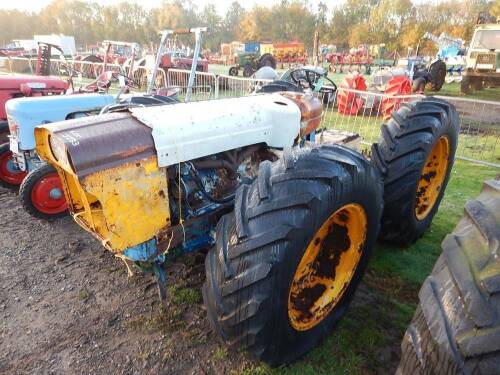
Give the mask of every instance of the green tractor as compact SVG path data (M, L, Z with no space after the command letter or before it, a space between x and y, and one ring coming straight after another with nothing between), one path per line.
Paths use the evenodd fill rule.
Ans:
M272 54L268 53L261 55L257 53L251 52L244 52L238 54L236 61L237 64L229 69L229 76L238 76L240 69L243 69L243 77L250 77L258 70L262 67L267 66L271 67L275 70L277 65L276 60Z

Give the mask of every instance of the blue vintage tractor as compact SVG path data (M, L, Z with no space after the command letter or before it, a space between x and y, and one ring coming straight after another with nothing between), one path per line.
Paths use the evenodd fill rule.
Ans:
M6 107L10 132L10 142L0 146L0 184L5 187L19 189L19 195L25 209L35 217L52 220L65 215L67 210L67 206L60 181L55 170L40 159L35 149L34 129L37 125L89 116L99 114L102 110L106 111L124 107L167 104L177 102L175 98L159 95L134 95L118 96L107 94L88 94L84 95L68 95L22 98L8 101Z

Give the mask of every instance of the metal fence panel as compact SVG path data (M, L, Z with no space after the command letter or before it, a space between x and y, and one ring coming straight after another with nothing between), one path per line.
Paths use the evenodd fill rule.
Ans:
M318 94L323 102L325 110L321 127L335 130L346 135L359 134L364 145L370 145L378 140L380 131L381 124L390 117L390 113L394 110L399 109L402 103L417 100L421 100L422 95L406 95L398 96L375 92L363 91L339 87L337 92L333 95Z
M216 98L216 94L217 78L215 74L196 71L194 83L192 90L191 101L207 100ZM190 70L172 69L168 69L167 74L167 88L176 88L180 89L179 96L183 101L187 92Z
M219 75L217 78L217 98L236 97L246 96L251 94L267 83L272 82L272 80L248 78L238 77L226 75Z
M475 162L500 168L500 102L499 102L453 97L435 96L453 104L456 108L460 117L461 123L457 153L457 157Z
M381 124L389 118L392 110L397 110L403 102L420 100L425 96L419 95L393 96L382 93L363 91L339 87L334 95L317 94L324 103L324 115L321 127L331 129L346 135L359 134L365 147L378 140ZM459 158L500 168L500 102L453 97L435 96L454 104L460 116L461 124L457 154ZM250 95L272 80L261 80L200 72L196 72L195 80L191 100L203 100ZM56 75L68 76L71 70L81 72L76 76L84 82L93 79L103 72L104 64L74 60L51 60L51 71ZM157 87L178 88L181 101L185 97L190 70L170 69L166 72L160 69L157 78ZM14 57L0 57L0 73L35 73L36 58ZM140 89L146 89L148 73L145 67L137 67L134 71L134 80L140 84ZM126 75L124 68L117 64L107 64L107 69Z

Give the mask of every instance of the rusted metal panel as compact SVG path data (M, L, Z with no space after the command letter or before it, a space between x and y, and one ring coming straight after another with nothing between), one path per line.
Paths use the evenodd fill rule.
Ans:
M92 173L156 155L150 127L144 125L127 112L107 114L97 117L82 118L66 122L61 126L54 124L49 125L51 133L49 142L54 157L60 162L71 168L76 175L81 178Z
M309 134L315 130L320 125L323 115L323 106L320 99L310 94L297 93L293 92L282 92L279 94L291 100L299 107L301 114L300 136L304 136Z

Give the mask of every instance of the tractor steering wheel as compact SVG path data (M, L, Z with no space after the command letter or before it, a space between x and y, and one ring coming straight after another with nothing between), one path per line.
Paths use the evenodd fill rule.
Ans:
M335 83L329 78L325 75L322 75L312 70L308 69L298 69L290 72L290 77L293 83L297 84L304 89L309 89L315 92L319 92L325 94L333 94L337 91L337 87ZM326 80L330 84L327 86L323 85L322 80Z

